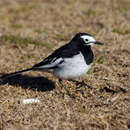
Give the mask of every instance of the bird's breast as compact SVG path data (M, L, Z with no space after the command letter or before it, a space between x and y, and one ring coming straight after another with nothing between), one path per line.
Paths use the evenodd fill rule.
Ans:
M63 63L59 65L57 69L55 69L54 74L56 77L63 79L70 79L79 77L87 73L88 70L90 69L91 65L87 65L85 61L84 57L80 52L79 54L74 56L71 58L64 58L64 62Z

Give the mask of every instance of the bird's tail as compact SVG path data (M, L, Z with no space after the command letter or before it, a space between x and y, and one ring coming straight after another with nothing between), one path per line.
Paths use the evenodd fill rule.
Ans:
M5 79L3 78L8 78L14 76L15 76L21 73L33 70L35 68L30 68L26 69L23 70L19 71L18 71L11 73L3 75L2 74L1 78Z

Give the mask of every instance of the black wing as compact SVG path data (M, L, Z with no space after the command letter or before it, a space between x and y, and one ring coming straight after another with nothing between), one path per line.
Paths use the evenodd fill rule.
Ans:
M43 68L42 67L44 68L45 66L49 68L53 67L57 67L57 65L62 63L64 60L64 58L70 58L77 54L79 54L79 48L75 46L74 46L70 43L67 44L57 49L50 55L41 62L33 66L35 68L39 68L39 67Z

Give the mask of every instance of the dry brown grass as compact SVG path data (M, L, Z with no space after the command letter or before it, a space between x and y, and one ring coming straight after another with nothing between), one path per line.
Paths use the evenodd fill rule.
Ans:
M0 91L0 130L17 130L58 129L56 130L65 129L70 130L68 129L107 130L124 130L130 128L130 39L130 4L129 0L120 1L118 0L99 0L101 1L93 0L65 0L67 1L59 0L49 0L51 1L43 0L0 0L0 31L3 35L0 39L0 74L11 72L29 67L40 61L48 55L55 49L69 41L76 32L85 32L93 34L97 39L105 43L103 47L95 46L93 49L95 53L95 61L91 69L87 75L78 80L83 80L92 87L83 87L78 90L76 85L70 82L65 81L64 83L70 91L76 98L74 100L67 96L65 90L58 84L58 80L50 74L37 72L32 72L24 74L14 78L14 77L6 81L1 80ZM19 103L20 100L26 98L37 98L42 102L38 104L33 104L23 105Z

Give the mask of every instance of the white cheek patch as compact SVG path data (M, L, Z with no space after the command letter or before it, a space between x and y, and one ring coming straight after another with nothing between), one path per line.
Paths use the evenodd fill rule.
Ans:
M83 39L85 43L89 42L90 37L84 35L84 36L81 36L82 39ZM86 39L88 39L86 40ZM88 41L87 41L88 40Z
M88 44L86 45L94 46L94 42L96 42L96 40L91 36L84 35L80 37L84 40L84 42ZM88 41L86 41L87 38Z

